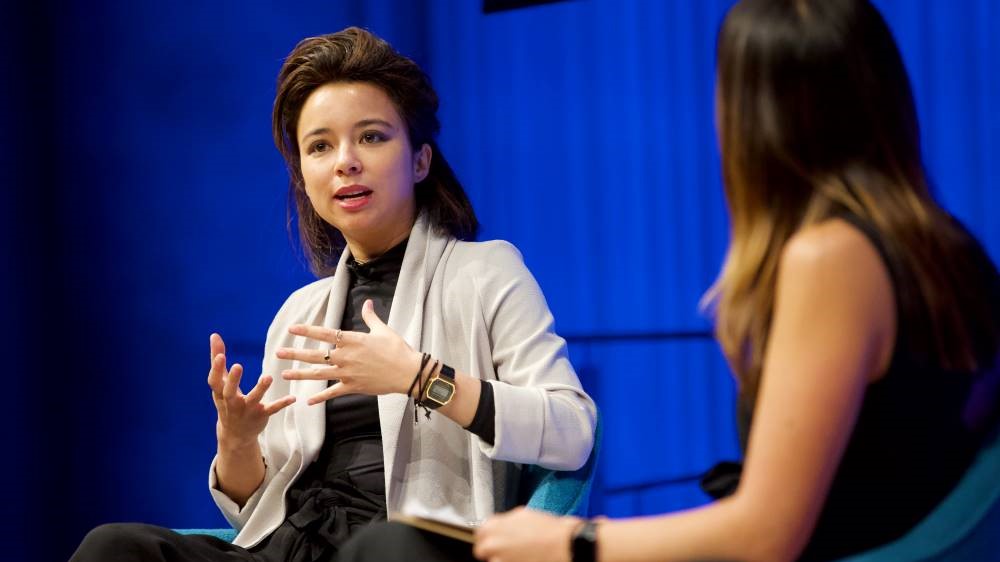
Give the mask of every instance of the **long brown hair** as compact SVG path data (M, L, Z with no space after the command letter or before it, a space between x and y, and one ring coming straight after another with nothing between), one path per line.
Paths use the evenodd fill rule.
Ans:
M302 40L287 57L279 73L272 118L272 135L289 169L289 227L297 217L299 237L313 272L319 276L332 274L339 254L345 244L342 234L315 212L306 193L300 165L297 126L302 107L311 93L325 84L336 82L364 82L377 86L386 93L405 122L410 145L416 149L427 143L433 151L428 176L415 186L416 207L428 215L435 228L459 239L475 238L479 224L467 195L435 141L440 125L436 114L439 104L438 98L427 76L416 63L394 50L388 43L362 28L350 27L339 32Z
M989 307L976 306L996 289L975 280L982 277L968 253L954 250L968 246L969 236L932 198L921 158L918 122L908 77L890 30L877 10L866 0L744 0L729 10L717 40L718 117L725 191L731 222L731 240L723 268L706 301L714 305L717 338L749 399L755 398L772 318L778 262L784 245L799 228L848 212L873 227L913 284L895 287L900 316L918 323L915 329L905 331L907 349L926 352L925 360L949 370L975 370L983 359L977 339L986 333L995 356L998 327Z

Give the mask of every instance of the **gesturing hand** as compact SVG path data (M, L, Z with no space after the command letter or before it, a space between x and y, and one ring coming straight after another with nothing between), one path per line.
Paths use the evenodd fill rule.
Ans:
M217 434L220 443L224 440L236 445L255 441L265 426L269 417L295 401L295 396L286 396L265 405L261 401L266 391L272 383L272 377L263 374L249 394L244 395L239 386L243 371L241 364L234 364L228 370L226 366L225 345L220 335L213 333L210 337L211 365L208 377L208 384L212 391L212 397L218 413Z
M308 369L292 369L281 372L285 380L339 380L335 384L309 398L308 404L312 405L346 394L358 394L377 395L393 393L406 393L420 365L422 354L414 350L395 332L378 317L371 300L366 300L362 309L362 318L370 329L369 333L334 330L318 326L294 325L289 328L290 333L327 343L321 349L313 350L282 348L277 351L278 358L295 360L322 366Z

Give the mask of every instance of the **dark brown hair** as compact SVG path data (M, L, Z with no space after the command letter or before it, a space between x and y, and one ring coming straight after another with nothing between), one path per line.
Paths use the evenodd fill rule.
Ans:
M744 390L755 396L771 323L779 258L784 245L798 229L846 212L874 227L911 284L896 287L899 317L912 321L912 329L899 331L903 345L943 368L969 371L982 366L983 352L997 354L998 327L993 308L982 304L995 299L996 279L984 281L981 266L968 250L971 238L931 197L921 156L919 127L908 76L890 30L877 10L866 0L743 0L728 12L717 43L718 117L725 191L731 222L731 241L721 274L706 298L715 306L717 337Z
M479 225L468 197L434 140L441 127L436 115L439 104L438 98L427 76L416 63L397 52L386 42L366 30L351 27L336 33L304 39L289 54L279 73L272 118L272 132L275 143L285 160L290 174L289 197L289 228L296 217L299 237L313 272L319 276L332 275L338 257L345 244L342 234L315 212L306 193L300 165L297 126L302 107L311 93L325 84L337 82L365 82L376 86L386 93L405 122L411 147L416 151L425 143L432 148L431 166L427 177L415 186L416 209L427 213L434 228L460 239L474 239Z

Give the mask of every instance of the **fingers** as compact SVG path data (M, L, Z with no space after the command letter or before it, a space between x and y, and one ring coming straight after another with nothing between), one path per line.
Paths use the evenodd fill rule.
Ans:
M265 405L263 411L268 416L272 415L292 404L296 401L296 397L292 395L289 395Z
M240 391L239 384L243 373L243 369L241 365L237 363L232 366L227 377L225 377L222 395L224 399L229 400L239 396Z
M226 359L224 353L213 355L207 381L212 391L215 398L220 398L223 393L223 383L225 375L225 365Z
M323 391L312 396L307 401L308 405L315 405L343 395L351 394L352 392L346 388L343 382L337 382Z
M246 396L246 400L249 405L260 401L263 397L267 390L271 385L273 381L273 378L267 375L262 375L254 387Z
M289 333L322 342L328 345L321 345L319 349L306 349L285 347L277 349L276 356L280 359L293 360L320 365L333 365L337 364L336 356L339 349L349 345L363 343L368 334L302 324L296 324L289 327ZM370 326L374 322L381 323L373 309L369 311L370 317L368 321Z
M221 354L225 354L226 351L224 342L221 336L217 333L212 333L210 336L210 349L211 357L214 361L215 356Z
M361 337L365 335L361 333L327 328L323 327L300 324L296 324L289 327L289 333L327 343L333 345L345 345L359 342ZM340 332L340 340L338 344L338 332Z
M493 538L492 527L485 529L481 527L475 531L475 540L473 546L473 553L474 557L480 560L487 560L496 553L495 541Z
M281 374L283 379L288 380L333 380L341 378L339 373L340 369L335 365L330 367L324 367L308 369L283 370Z
M294 360L314 364L328 365L336 363L336 350L318 349L320 350L288 348L279 348L276 353L277 357L281 359ZM330 359L327 360L328 355Z
M367 299L363 304L362 313L362 319L372 332L378 327L384 326L384 324L375 311L373 302L371 299Z
M225 372L225 345L220 335L213 332L210 336L210 368L208 382L213 391L221 394L221 382ZM221 369L217 365L220 354L222 356Z

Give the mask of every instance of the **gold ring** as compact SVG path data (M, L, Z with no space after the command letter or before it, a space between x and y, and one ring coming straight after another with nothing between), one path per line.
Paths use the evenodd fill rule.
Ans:
M336 332L335 339L335 347L339 347L341 340L342 334L342 330L338 329Z
M331 349L328 348L325 353L323 360L328 364L329 364L330 358Z

